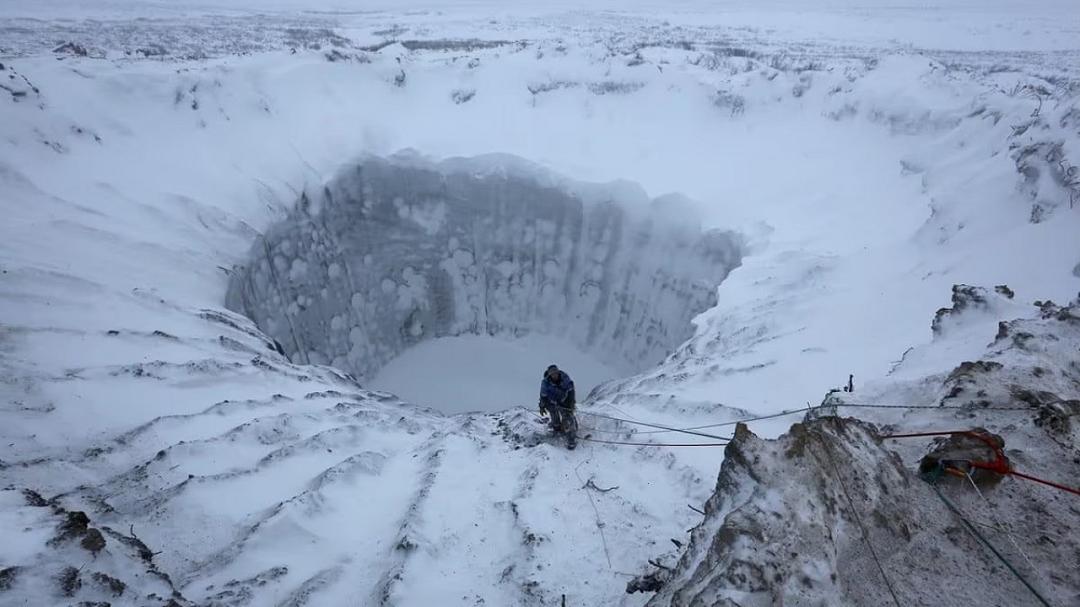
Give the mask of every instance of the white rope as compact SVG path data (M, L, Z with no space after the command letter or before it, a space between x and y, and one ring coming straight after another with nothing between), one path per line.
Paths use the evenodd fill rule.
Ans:
M1045 586L1045 583L1040 572L1015 540L1014 536L1006 524L1001 524L991 516L992 525L983 525L1005 534L1009 540L1026 562L1031 569ZM971 485L979 496L996 512L996 506L989 500L986 497L973 480L970 469L964 473Z
M610 554L603 529L603 524L597 507L590 491L585 486L586 484L579 473L578 468L590 460L586 460L578 464L574 469L574 473L582 484L581 490L585 492L594 511L596 524L602 543L604 552L608 565L609 570L613 570Z

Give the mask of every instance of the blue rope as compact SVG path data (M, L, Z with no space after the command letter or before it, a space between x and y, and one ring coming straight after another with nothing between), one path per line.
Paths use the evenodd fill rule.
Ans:
M974 536L983 543L1030 592L1046 607L1053 607L989 541L974 525L967 520L956 506L944 496L939 487L937 482L944 470L944 464L939 463L938 467L922 476L928 482L942 501L961 521Z

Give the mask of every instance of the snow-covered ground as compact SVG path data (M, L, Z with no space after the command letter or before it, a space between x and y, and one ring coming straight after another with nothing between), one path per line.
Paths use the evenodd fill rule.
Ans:
M563 340L541 335L512 339L471 335L426 340L402 353L381 369L370 379L370 387L396 394L406 401L435 408L448 413L472 411L500 411L512 406L532 406L537 399L539 382L537 371L555 363L566 369L573 369L576 389L584 397L599 384L623 375Z
M513 3L303 4L96 2L0 2L0 516L15 538L0 548L0 599L39 605L80 599L139 605L147 594L200 604L560 604L643 604L648 597L622 594L628 580L702 519L692 509L711 496L722 451L584 443L569 454L523 409L448 417L430 409L499 409L532 402L542 367L557 361L586 386L610 378L583 407L582 430L598 440L642 442L667 440L589 413L686 427L804 407L854 374L858 394L879 400L928 398L910 385L981 356L999 321L1034 315L1033 300L1069 301L1080 289L1080 12L1073 1L946 3L907 8L881 2L676 4L589 7ZM739 245L702 288L717 304L646 317L661 338L628 337L585 316L595 305L561 308L575 331L538 331L525 313L450 324L446 334L398 333L398 320L357 337L307 311L319 295L256 299L269 310L259 326L225 307L229 283L257 264L252 248L304 220L318 221L330 186L368 160L404 151L431 162L496 153L535 163L526 176L571 198L587 190L649 201L676 191L696 210L695 236L719 229ZM618 264L573 248L579 298L610 292L629 308L707 275L660 239L645 247L614 233L580 240L614 255ZM957 283L1011 286L1016 297L966 316L932 340L930 320ZM408 212L376 231L368 245L391 260L355 283L413 289L409 269L393 265L393 235L450 225ZM55 523L82 510L107 543L94 557L73 540L44 545ZM437 387L450 377L484 385L486 406L449 403L404 387ZM327 350L275 346L272 315L303 320ZM390 357L369 382L337 344L345 337ZM497 285L475 240L439 251L422 272L468 248L482 286ZM523 334L491 351L491 319ZM290 264L278 285L296 289L314 274ZM751 423L758 435L778 436L794 418ZM53 509L24 504L23 489L54 499ZM132 589L119 595L93 571L124 579ZM529 310L532 302L510 298L505 310Z

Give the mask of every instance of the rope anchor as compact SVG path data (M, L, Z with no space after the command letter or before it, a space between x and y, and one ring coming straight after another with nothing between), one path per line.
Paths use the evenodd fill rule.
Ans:
M960 435L976 439L986 444L994 454L994 459L990 461L962 460L942 460L950 464L957 463L960 467L949 468L945 467L942 473L963 476L966 472L961 468L966 466L972 469L984 470L1001 475L1010 475L1025 479L1080 496L1080 489L1075 488L1020 472L1013 469L1003 451L1003 443L986 433L972 430L956 430L954 431L910 433L881 435L881 439L946 436Z

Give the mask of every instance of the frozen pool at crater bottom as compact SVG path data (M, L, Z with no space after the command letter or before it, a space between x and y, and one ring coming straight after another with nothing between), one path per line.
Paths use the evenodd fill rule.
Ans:
M575 382L579 401L583 400L592 388L605 381L630 374L629 370L623 370L606 365L567 341L546 335L531 335L519 338L469 335L428 340L406 350L376 373L367 383L368 388L394 393L405 401L434 408L449 414L473 411L500 411L516 406L536 407L540 382L544 368L553 363L568 371Z

